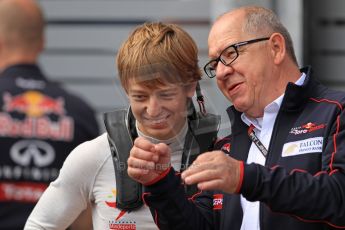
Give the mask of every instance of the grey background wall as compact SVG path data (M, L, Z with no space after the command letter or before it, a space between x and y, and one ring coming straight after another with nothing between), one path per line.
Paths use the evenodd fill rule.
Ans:
M338 89L345 90L345 28L345 1L341 0L330 0L326 1L320 0L304 0L305 18L305 39L304 43L305 51L305 57L306 63L311 64L315 72L316 77L329 86Z

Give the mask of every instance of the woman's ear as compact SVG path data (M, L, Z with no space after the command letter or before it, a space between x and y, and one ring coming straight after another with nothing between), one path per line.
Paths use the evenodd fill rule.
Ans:
M194 96L196 89L197 82L191 82L193 83L189 83L184 87L186 87L185 89L187 93L187 96L191 98Z
M280 64L284 59L286 55L286 42L282 34L278 33L273 33L271 36L270 41L271 47L270 45L272 57L273 55L274 64Z

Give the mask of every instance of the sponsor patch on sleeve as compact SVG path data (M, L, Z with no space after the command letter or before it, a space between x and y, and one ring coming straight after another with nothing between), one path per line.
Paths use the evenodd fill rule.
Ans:
M298 141L286 143L283 147L282 157L296 156L297 155L312 153L318 153L322 152L323 142L323 137L313 137L315 138L310 138Z
M214 194L213 197L213 210L218 210L222 209L223 205L223 194Z

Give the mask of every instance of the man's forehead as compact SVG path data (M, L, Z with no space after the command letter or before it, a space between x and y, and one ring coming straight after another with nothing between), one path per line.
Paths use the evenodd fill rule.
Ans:
M214 36L210 36L209 39L209 54L210 56L219 55L222 50L228 46L235 43L239 42L243 36L241 32L240 31L230 30L225 30L218 33L215 33Z
M233 44L240 41L244 35L242 27L243 21L243 14L236 12L232 12L224 15L217 20L213 26L210 32L208 40L209 52L210 56L216 55L220 53L223 49L229 45Z
M214 36L219 36L219 34L225 35L226 34L240 35L241 34L243 30L242 30L245 17L243 12L241 11L233 11L235 12L230 12L223 15L219 18L216 20L211 29L209 38L213 37Z

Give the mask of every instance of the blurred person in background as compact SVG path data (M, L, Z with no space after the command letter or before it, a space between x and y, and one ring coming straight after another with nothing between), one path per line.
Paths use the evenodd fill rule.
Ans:
M220 16L215 22L210 31L208 41L210 61L204 67L206 74L217 81L217 85L224 95L233 105L227 109L231 123L231 135L216 144L219 150L200 154L192 165L178 177L172 168L166 169L153 166L157 164L166 164L170 158L169 145L151 146L144 143L136 143L129 159L128 173L131 177L145 185L145 202L154 212L160 229L176 229L271 230L318 230L345 229L345 93L327 88L313 77L311 67L299 68L297 63L290 34L272 11L263 7L247 6L241 8L237 8ZM181 183L190 185L195 184L203 191L187 201ZM159 147L160 151L154 151Z
M92 139L100 133L92 108L80 98L67 92L57 84L48 80L37 64L38 58L44 47L44 20L42 12L37 3L32 0L0 0L0 133L0 144L1 148L0 165L0 229L22 229L28 217L41 195L48 186L50 182L56 179L65 159L72 149L82 142Z
M181 172L189 166L200 152L206 151L212 147L219 127L220 117L212 114L207 114L203 109L203 102L198 83L201 78L201 72L198 63L198 51L195 42L182 28L173 24L165 24L157 22L140 25L132 32L119 50L117 57L117 66L121 84L128 96L130 107L116 110L105 115L105 121L107 132L93 140L82 144L72 151L66 160L57 180L52 183L42 196L29 218L25 226L25 230L40 229L63 229L70 225L79 214L91 203L93 225L94 229L133 229L142 230L157 229L148 207L144 205L142 198L143 194L141 185L127 176L127 158L134 142L143 142L149 145L156 143L164 143L170 146L172 158L168 164L161 167L168 168L172 165L177 172ZM202 113L196 112L191 98L197 92L197 97ZM190 197L197 191L195 186L185 186L185 190Z

